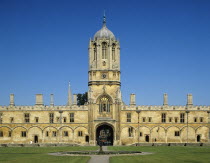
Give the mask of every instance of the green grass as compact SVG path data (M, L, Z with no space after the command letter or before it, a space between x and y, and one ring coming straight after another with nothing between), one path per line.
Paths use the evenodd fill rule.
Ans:
M99 148L97 147L1 147L0 150L0 162L8 162L23 163L27 162L34 163L38 163L57 162L62 162L81 163L86 163L91 158L88 156L52 156L47 154L52 152L71 151L79 151L92 150L96 150Z
M141 162L152 163L156 163L160 162L163 163L167 162L168 163L176 163L176 162L180 163L184 162L189 163L205 163L210 162L210 147L192 147L188 146L184 147L177 147L179 146L171 147L166 146L164 147L162 146L158 147L152 146L148 147L141 147L130 146L126 147L110 147L107 149L112 150L121 150L130 151L130 150L146 152L151 152L155 154L149 155L127 156L115 156L110 158L110 162L113 163L134 163Z
M135 151L150 152L155 153L151 155L127 156L115 156L110 158L110 163L137 163L135 162L158 163L158 162L165 163L165 162L170 163L178 162L180 163L184 162L191 163L198 163L202 162L205 163L210 162L210 147L189 147L191 146L183 147L167 147L169 146L161 147L156 147L152 146L148 147L139 147L131 146L133 147L126 146L121 147L108 147L109 150L122 150L131 151L131 150ZM52 156L47 154L52 152L71 151L78 151L93 150L97 150L99 147L0 147L0 162L12 162L23 163L27 162L34 163L60 162L81 163L86 163L91 158L88 156Z

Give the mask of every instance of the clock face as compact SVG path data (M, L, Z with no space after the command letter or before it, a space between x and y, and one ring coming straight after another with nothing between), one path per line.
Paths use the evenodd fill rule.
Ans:
M106 74L102 74L102 78L105 79L106 78Z

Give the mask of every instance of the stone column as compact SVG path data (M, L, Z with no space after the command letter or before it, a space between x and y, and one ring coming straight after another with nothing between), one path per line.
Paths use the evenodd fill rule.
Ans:
M60 114L60 122L59 135L60 139L59 142L62 142L62 129L61 131L63 117L62 116L63 111L60 110L59 112Z
M131 94L130 97L130 104L131 106L136 105L136 101L135 94Z
M14 94L10 94L10 106L14 106L15 105L14 100Z

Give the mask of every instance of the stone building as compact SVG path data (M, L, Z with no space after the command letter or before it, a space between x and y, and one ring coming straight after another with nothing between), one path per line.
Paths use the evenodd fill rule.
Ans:
M97 145L100 137L104 139L104 145L129 145L139 143L195 143L199 142L202 143L209 142L210 132L210 106L193 106L193 98L191 94L187 94L187 102L186 106L172 106L168 104L168 98L167 94L163 94L163 105L159 106L136 106L135 94L130 94L130 104L126 105L122 100L121 96L120 63L120 43L106 25L106 19L104 16L103 23L103 27L97 32L89 43L89 65L88 76L89 80L88 84L89 88L88 93L88 103L82 106L77 106L77 95L73 95L73 102L69 85L69 92L68 103L64 106L55 106L53 100L53 94L51 94L50 106L45 106L43 100L43 94L36 94L36 102L34 106L15 106L14 94L10 95L10 106L0 106L0 144L7 143L28 143L32 141L35 143L65 143L85 145Z

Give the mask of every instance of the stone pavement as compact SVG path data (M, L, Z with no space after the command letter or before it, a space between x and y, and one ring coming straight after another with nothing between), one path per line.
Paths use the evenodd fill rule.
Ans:
M109 163L109 157L111 156L105 155L95 155L91 156L91 158L88 163Z

